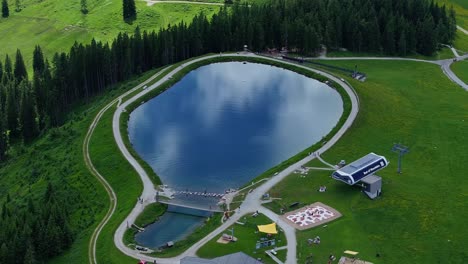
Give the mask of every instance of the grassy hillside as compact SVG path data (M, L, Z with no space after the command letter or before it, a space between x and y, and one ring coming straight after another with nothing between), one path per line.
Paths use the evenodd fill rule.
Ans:
M155 71L150 71L144 75L116 87L102 96L98 96L92 101L77 107L75 111L70 114L69 121L61 127L51 130L30 145L24 146L17 144L10 153L10 159L0 166L0 203L4 200L8 192L17 205L25 205L27 196L36 199L42 196L46 187L47 181L51 181L58 191L68 203L67 207L71 214L70 223L74 232L76 239L71 249L61 256L53 260L52 263L86 263L87 259L89 238L97 223L101 220L108 205L108 198L102 187L88 171L83 161L82 145L85 134L96 113L112 98L148 78ZM135 175L136 182L133 186L139 191L138 179Z
M451 65L451 68L460 79L466 83L468 83L468 61L466 60L462 61L460 61L455 63Z
M453 6L455 11L456 11L457 17L457 24L465 28L466 30L468 27L468 1L464 0L438 0L437 2L441 3L446 4L447 7ZM460 31L457 30L457 35L455 39L454 46L456 48L463 51L468 52L468 35L464 34Z
M2 61L6 53L13 55L17 48L21 50L27 64L31 69L32 52L35 45L40 45L46 56L51 57L55 51L67 51L75 41L87 43L93 38L103 41L111 40L120 32L133 32L137 25L143 30L156 30L169 24L175 24L183 20L188 22L197 14L202 11L209 16L218 10L220 6L181 4L159 4L148 7L144 1L136 1L138 16L137 20L130 24L125 23L122 18L122 0L88 0L89 14L83 15L80 10L80 1L45 0L41 1L33 0L21 0L23 8L20 12L15 12L15 0L8 0L10 9L10 18L0 18L0 55Z
M457 32L454 44L453 46L457 49L468 53L468 35L464 34L460 31L457 31Z
M437 0L437 2L445 4L449 9L451 5L452 6L453 6L457 14L457 24L465 28L468 27L468 1L464 0Z
M319 201L338 209L344 216L325 227L298 232L298 253L299 263L303 263L308 256L313 255L313 262L325 263L330 253L341 255L344 250L352 250L360 252L358 257L377 263L466 263L468 259L466 251L466 239L468 232L463 223L468 217L467 193L468 183L464 172L468 143L468 94L458 86L449 82L437 66L415 62L337 61L330 64L351 68L355 65L368 74L368 80L363 83L350 80L360 96L361 110L351 130L329 151L321 155L329 162L336 163L343 159L350 162L370 152L380 153L389 159L391 165L378 174L383 177L383 197L373 201L367 198L360 190L331 179L329 172L311 171L304 179L293 174L271 190L272 196L283 198L282 203L286 205L298 201L306 204ZM397 154L391 152L392 145L398 141L410 147L410 153L403 158L403 174L396 174ZM307 247L307 239L317 235L323 239L319 246ZM320 185L327 185L327 192L321 193L316 191ZM279 206L272 204L271 209L278 211ZM320 166L315 160L313 166Z

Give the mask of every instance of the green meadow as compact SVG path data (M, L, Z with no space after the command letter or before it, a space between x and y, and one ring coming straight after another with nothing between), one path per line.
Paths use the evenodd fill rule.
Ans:
M437 66L422 63L390 61L334 61L327 64L351 68L356 64L368 77L367 81L362 83L344 76L356 89L360 99L360 113L351 128L334 147L321 156L326 160L335 164L342 160L350 162L370 152L374 152L386 156L391 164L379 173L383 180L382 197L371 201L359 189L331 179L330 172L311 171L304 179L293 173L269 192L274 197L282 198L281 202L266 205L278 213L280 207L296 202L307 204L319 201L335 208L342 213L343 217L322 227L297 232L299 263L303 263L310 256L314 262L325 263L330 253L340 256L344 250L360 251L358 257L376 263L466 263L468 259L466 251L466 239L468 232L463 223L468 217L467 191L468 181L464 175L465 162L468 158L468 133L468 93L449 81ZM410 153L403 157L403 174L397 174L397 154L391 151L393 143L401 143L410 147ZM306 240L318 235L323 239L319 246L308 247ZM320 185L327 185L326 193L316 192ZM313 161L311 166L321 166L317 161Z
M257 217L253 217L251 214L247 214L238 221L244 224L235 224L226 229L222 234L226 234L230 235L232 234L230 230L234 229L234 235L237 239L237 241L226 244L218 243L217 241L222 235L215 237L197 251L197 255L204 258L213 258L241 251L255 258L261 258L264 263L276 263L270 257L266 255L265 250L273 249L275 247L281 247L286 245L286 239L284 233L280 230L273 238L277 240L275 246L271 246L259 249L256 249L256 242L263 238L267 238L266 234L258 232L257 225L264 225L272 223L273 221L261 213ZM286 255L286 250L278 250L282 253L278 256L280 260L285 261Z
M119 32L133 33L137 25L143 30L157 30L170 24L174 25L182 21L189 22L196 14L203 12L207 15L211 15L218 11L220 7L213 5L205 5L164 3L149 6L143 1L136 1L137 7L137 20L130 24L124 22L122 16L122 1L116 0L87 0L89 13L84 16L80 10L80 1L72 1L50 0L43 1L31 0L21 0L22 8L21 12L15 12L15 1L9 0L10 16L6 18L0 18L0 58L4 58L5 54L14 55L16 49L20 49L28 66L32 69L32 55L35 45L40 45L46 57L51 58L55 52L63 52L68 51L75 41L81 43L89 43L93 38L100 41L106 42L111 40L117 36Z
M331 61L327 64L353 68L356 63L360 70L368 74L368 80L363 83L347 78L357 90L361 104L361 111L353 126L335 146L322 156L328 161L337 162L342 159L351 161L371 151L384 155L391 161L391 165L380 173L384 180L383 196L374 201L370 200L357 189L332 180L327 172L312 171L304 178L292 175L270 191L273 196L282 198L282 202L269 204L269 208L278 212L280 207L298 201L304 204L320 201L340 210L343 217L323 227L298 232L298 258L300 264L310 257L316 262L326 262L330 252L338 256L346 249L360 251L359 257L378 263L468 263L466 244L468 233L463 224L468 217L468 182L464 174L468 157L468 96L466 92L448 80L436 65L411 62L373 61ZM155 71L151 71L118 86L91 101L77 107L69 116L69 121L61 127L50 130L30 145L16 144L10 153L11 158L0 167L0 194L4 197L7 192L20 204L24 205L23 197L31 196L39 199L46 186L46 179L58 186L70 186L60 191L71 204L77 202L71 219L77 237L71 249L50 263L86 263L88 259L88 242L92 232L107 210L109 202L104 190L87 169L83 161L82 144L87 130L97 112L114 98L148 78ZM215 5L182 4L166 3L149 6L143 1L137 1L138 19L131 24L125 23L122 18L120 0L88 0L88 15L81 14L79 1L43 0L21 0L21 12L15 12L15 1L9 0L10 18L0 18L0 59L13 54L19 47L30 70L34 45L40 45L49 60L55 52L68 51L75 41L87 43L93 38L106 42L112 40L120 32L132 33L137 26L144 30L155 30L184 21L189 22L193 16L201 12L211 16L221 8ZM142 188L138 175L124 159L114 142L111 127L113 107L105 113L96 129L90 145L90 154L94 164L116 191L119 201L115 214L100 235L97 246L98 263L135 263L134 259L126 256L115 248L112 238L117 227L133 207ZM240 228L239 235L246 234L246 238L229 248L219 246L212 241L200 250L200 256L210 257L253 248L250 240L256 239L249 230ZM468 0L438 0L453 5L458 15L458 24L468 30ZM396 141L408 145L411 152L403 159L403 175L396 174L397 155L389 150ZM452 64L453 71L468 84L468 61ZM458 49L468 52L468 36L458 31L454 46ZM319 246L309 247L305 241L318 235L323 239ZM444 49L428 60L453 57L448 49ZM143 216L142 223L150 221L158 211ZM321 184L328 187L326 194L315 191ZM285 259L285 250L277 254ZM264 218L252 219L252 224ZM214 224L203 231L214 229ZM200 238L201 232L193 237ZM321 166L314 160L314 166Z
M457 15L457 24L465 28L468 27L468 1L464 0L437 0L438 4L439 3L445 4L449 9L452 5Z
M467 60L463 60L452 64L451 67L451 68L454 72L460 79L466 83L468 83L468 62Z

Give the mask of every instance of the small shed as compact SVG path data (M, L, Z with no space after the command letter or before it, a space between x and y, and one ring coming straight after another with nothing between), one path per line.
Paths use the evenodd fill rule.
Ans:
M380 196L381 192L382 184L382 178L376 175L370 175L365 177L360 181L363 185L363 191L369 198L374 199L379 196Z

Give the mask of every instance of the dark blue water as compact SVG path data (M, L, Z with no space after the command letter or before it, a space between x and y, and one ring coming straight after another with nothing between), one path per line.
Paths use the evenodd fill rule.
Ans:
M135 240L142 245L153 248L157 248L170 241L176 241L181 239L196 229L210 214L202 211L169 206L168 211L156 222L146 227L144 232L139 233L135 236Z
M171 188L196 191L221 192L228 188L236 188L245 184L272 166L276 165L317 142L335 126L343 111L343 103L338 93L324 84L293 72L272 66L249 63L231 62L207 65L191 72L169 90L139 107L131 114L128 128L130 140L138 153ZM158 236L158 231L154 231L153 236Z

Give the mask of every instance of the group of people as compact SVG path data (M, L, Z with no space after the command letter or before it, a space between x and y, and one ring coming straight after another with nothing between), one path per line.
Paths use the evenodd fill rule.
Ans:
M316 244L320 244L320 238L321 237L317 236L313 239L308 239L308 243L309 245Z

